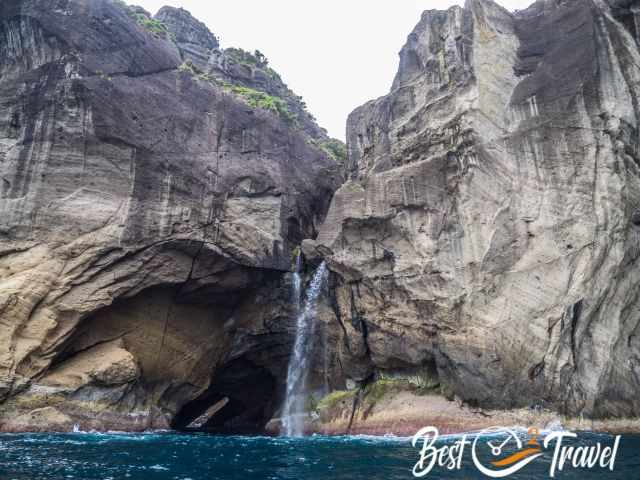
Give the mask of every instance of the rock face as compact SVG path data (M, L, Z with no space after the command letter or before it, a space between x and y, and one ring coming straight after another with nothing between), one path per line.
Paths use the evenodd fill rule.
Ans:
M400 66L390 93L355 110L348 119L348 180L336 193L317 242L305 242L305 252L327 257L335 282L333 305L343 339L338 344L341 363L350 377L363 380L375 372L435 366L443 386L469 403L498 408L539 405L574 414L599 417L640 415L639 257L640 225L639 82L640 78L639 21L637 2L592 0L540 1L514 15L489 0L469 0L464 8L425 12L400 53Z
M185 58L218 49L216 37L185 11L164 8L154 21L144 12L107 0L10 0L0 3L0 357L0 425L17 412L26 418L55 417L57 424L69 426L69 419L83 427L133 429L187 425L223 397L229 401L209 425L213 429L236 427L258 428L270 418L277 403L292 337L288 297L292 250L305 238L314 237L334 191L341 182L341 166L317 144L326 138L319 127L300 128L270 109L251 103L236 91L184 66Z
M637 2L626 0L543 0L514 15L488 0L470 0L464 8L425 12L400 53L400 66L390 93L355 110L348 119L348 160L339 164L339 150L260 53L220 47L216 36L186 11L165 6L157 15L110 0L5 0L0 8L0 430L95 428L127 430L194 426L219 431L259 431L278 410L293 337L294 314L290 294L291 259L300 244L310 264L326 259L333 273L317 311L326 326L317 345L309 388L326 391L393 375L427 376L453 397L489 408L544 406L569 414L599 417L640 416L640 353L639 326L640 157L639 150L640 18Z
M318 126L313 116L308 112L302 98L290 90L276 71L269 67L267 58L258 51L251 53L238 48L221 49L215 36L209 32L206 26L194 18L186 10L163 6L153 18L165 25L170 35L175 41L182 59L192 65L197 75L211 80L220 85L231 85L255 89L284 100L288 109L295 118L295 124L309 134L311 139L321 146L329 140L326 130Z
M210 57L212 52L219 47L218 39L214 36L204 24L195 19L187 10L166 6L160 9L154 18L164 24L173 36L176 44L184 57L190 58L197 62L206 64Z

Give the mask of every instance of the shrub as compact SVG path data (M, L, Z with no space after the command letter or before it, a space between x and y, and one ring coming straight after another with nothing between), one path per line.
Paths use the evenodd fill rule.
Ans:
M135 16L137 23L153 35L158 38L168 39L171 35L168 29L164 23L155 19L149 17L141 13L137 13Z
M226 88L239 96L250 106L254 108L259 108L277 113L283 120L290 124L297 124L297 118L295 114L291 113L286 102L282 98L270 95L265 92L253 89L248 87L237 85L232 85Z
M346 145L342 141L335 139L331 139L324 141L316 140L318 139L308 138L307 142L311 144L325 152L329 157L333 159L337 162L343 164L346 162L347 156ZM322 129L325 131L326 135L326 130Z
M388 391L395 391L404 390L409 391L417 395L423 395L440 392L440 383L436 373L424 368L410 375L402 376L389 375L383 372L378 373L379 376L377 381L371 384L368 388L374 391L374 398L378 395L383 395Z
M258 90L240 85L236 85L217 79L202 71L189 60L179 66L180 71L189 73L199 79L222 87L226 90L237 95L247 104L253 108L259 108L270 111L279 115L286 123L298 127L298 120L296 115L290 111L287 102L283 99Z
M253 54L240 48L232 47L226 49L225 48L225 53L233 60L238 63L267 70L271 70L274 73L268 66L268 58L257 49Z
M163 22L152 18L144 12L144 10L140 8L127 5L123 0L114 0L116 5L120 6L127 14L129 16L135 20L138 25L139 25L154 36L158 38L175 40L174 36Z
M335 139L331 139L321 143L320 147L332 157L336 161L343 164L345 163L347 158L347 154L346 145L342 141Z
M374 404L381 400L387 393L412 390L411 385L406 379L388 379L382 378L368 385L365 390L365 398L369 403Z
M213 81L213 79L199 68L190 60L187 60L178 67L180 71L189 73L194 76L196 76L204 80Z

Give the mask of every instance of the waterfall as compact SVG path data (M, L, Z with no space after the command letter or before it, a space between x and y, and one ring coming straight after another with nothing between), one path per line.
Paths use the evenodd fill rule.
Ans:
M327 271L326 265L323 261L316 271L307 292L304 308L297 310L296 333L293 351L288 368L285 400L282 415L282 434L286 436L303 436L305 402L307 398L305 390L310 358L313 352L313 342L317 302Z
M295 259L294 271L292 275L291 301L295 308L296 314L298 314L300 309L301 296L302 280L301 273L300 275L302 260L302 255L297 251Z

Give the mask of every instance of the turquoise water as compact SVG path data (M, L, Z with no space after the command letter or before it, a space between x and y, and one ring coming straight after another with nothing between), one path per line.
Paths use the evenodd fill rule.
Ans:
M412 469L418 458L418 450L412 447L409 439L362 437L327 437L319 436L297 439L258 437L211 436L204 434L97 434L76 433L72 434L0 434L0 479L59 480L125 479L140 480L166 479L199 480L271 479L350 480L355 479L382 480L413 479ZM565 470L555 474L557 479L640 479L640 436L622 436L614 471L597 469ZM474 467L469 453L463 459L461 470L450 471L445 468L436 468L423 478L456 479L485 478ZM507 479L548 479L552 452L546 450L543 456ZM612 444L614 438L604 435L580 434L580 440L572 445ZM455 437L436 444L440 446L455 442Z

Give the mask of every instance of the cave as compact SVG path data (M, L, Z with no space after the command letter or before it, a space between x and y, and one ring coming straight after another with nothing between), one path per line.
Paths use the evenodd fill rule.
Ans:
M173 428L179 430L194 430L190 423L224 399L223 406L195 430L222 433L261 433L279 405L286 374L286 368L291 341L288 291L281 272L236 267L221 271L218 283L215 275L179 284L163 284L144 289L132 297L117 298L113 303L96 311L80 321L53 360L47 380L63 373L86 377L86 385L71 395L69 399L109 402L126 416L146 411L158 412L164 423L153 422L149 428ZM117 371L122 365L108 362L111 353L133 357L138 373L134 380L128 379L126 384L106 384L95 379L84 359L89 354L104 353L106 345L112 345L101 368ZM112 428L128 428L127 425L115 423Z
M267 423L273 416L280 402L278 384L277 380L270 371L244 358L232 362L223 368L214 378L210 387L198 397L184 405L175 416L171 425L175 430L196 430L216 433L253 434L262 433ZM206 413L209 408L222 400L224 405L197 427L190 426L197 418Z

